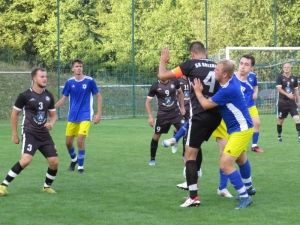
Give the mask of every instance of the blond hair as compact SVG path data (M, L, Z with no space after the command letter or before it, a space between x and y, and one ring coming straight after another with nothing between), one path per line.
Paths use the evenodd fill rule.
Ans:
M234 61L226 59L222 59L218 61L218 64L222 65L222 72L226 72L227 73L229 78L231 78L234 73L236 65L236 63Z

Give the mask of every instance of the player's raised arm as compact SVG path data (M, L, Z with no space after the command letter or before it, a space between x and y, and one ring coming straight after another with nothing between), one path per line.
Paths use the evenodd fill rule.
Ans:
M159 78L163 80L166 80L171 79L176 77L173 71L168 71L166 68L166 64L169 62L170 58L169 49L168 47L164 47L161 52L160 62L159 69Z

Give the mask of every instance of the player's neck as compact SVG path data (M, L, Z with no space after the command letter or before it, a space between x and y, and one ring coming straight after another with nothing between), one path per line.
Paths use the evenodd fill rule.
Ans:
M74 75L76 80L79 81L83 80L83 79L85 75L83 74L77 74L79 75L76 74Z
M195 53L193 56L192 54L192 59L196 59L201 60L202 59L206 59L206 55L202 54L198 54L196 55Z
M160 80L159 79L160 83L165 84L170 80Z
M40 94L44 91L44 88L41 88L35 85L31 87L32 90L37 93Z
M244 76L239 73L241 72L237 72L236 75L238 78L239 79L243 81L246 81L247 80L247 76Z
M286 77L290 77L292 75L289 73L284 73L283 75Z

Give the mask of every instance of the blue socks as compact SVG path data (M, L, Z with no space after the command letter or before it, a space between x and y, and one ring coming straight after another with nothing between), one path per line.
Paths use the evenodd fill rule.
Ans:
M78 166L79 170L81 167L82 169L84 164L85 150L78 150Z
M220 175L220 183L219 190L221 190L227 188L228 177L227 176L221 169L219 169Z
M242 181L240 173L236 170L234 172L228 175L228 177L231 183L235 189L239 194L239 196L244 197L248 197L248 194L244 185L243 181Z
M238 165L239 167L240 172L242 179L242 180L245 185L247 189L251 187L252 185L251 171L251 167L249 162L248 160L242 165Z
M176 139L176 143L177 142L185 135L188 124L188 122L187 120L183 126L181 126L181 127L177 132L174 137Z
M68 151L68 152L73 162L75 161L77 161L76 160L76 153L74 148L73 148L69 150ZM74 160L74 161L73 161L73 160Z
M259 132L254 132L252 138L252 143L253 145L257 145L259 136Z

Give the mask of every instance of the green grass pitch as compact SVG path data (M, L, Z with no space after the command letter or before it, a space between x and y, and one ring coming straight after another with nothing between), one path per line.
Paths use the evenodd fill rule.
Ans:
M148 127L148 118L130 119L103 120L97 125L91 125L90 134L86 141L85 174L80 175L76 172L67 171L70 161L65 145L65 129L66 121L58 121L51 133L58 149L60 162L57 176L52 187L59 193L55 194L42 193L42 189L48 164L38 151L32 162L8 187L9 194L0 198L0 224L21 225L72 225L121 224L140 225L149 224L165 225L198 224L206 225L223 224L237 225L258 224L300 224L299 213L300 204L299 195L299 174L300 148L294 122L290 116L283 125L283 142L278 144L276 126L277 120L275 115L271 116L261 116L261 131L259 145L265 152L260 154L248 151L248 157L252 166L252 176L254 186L257 190L257 194L253 197L253 204L245 210L235 210L238 201L221 197L216 194L219 179L218 166L219 156L217 144L212 138L203 145L203 175L199 182L199 195L201 199L201 206L193 208L180 208L179 205L185 201L184 197L188 196L188 192L176 188L176 184L183 182L182 170L184 165L181 159L181 146L176 154L172 154L170 148L164 148L161 144L161 140L171 137L172 133L162 135L157 153L156 166L152 167L148 166L149 158L149 148L154 128ZM16 145L11 142L11 130L9 121L1 121L0 179L1 183L8 171L20 158L20 145ZM237 194L229 182L228 189L233 195Z

